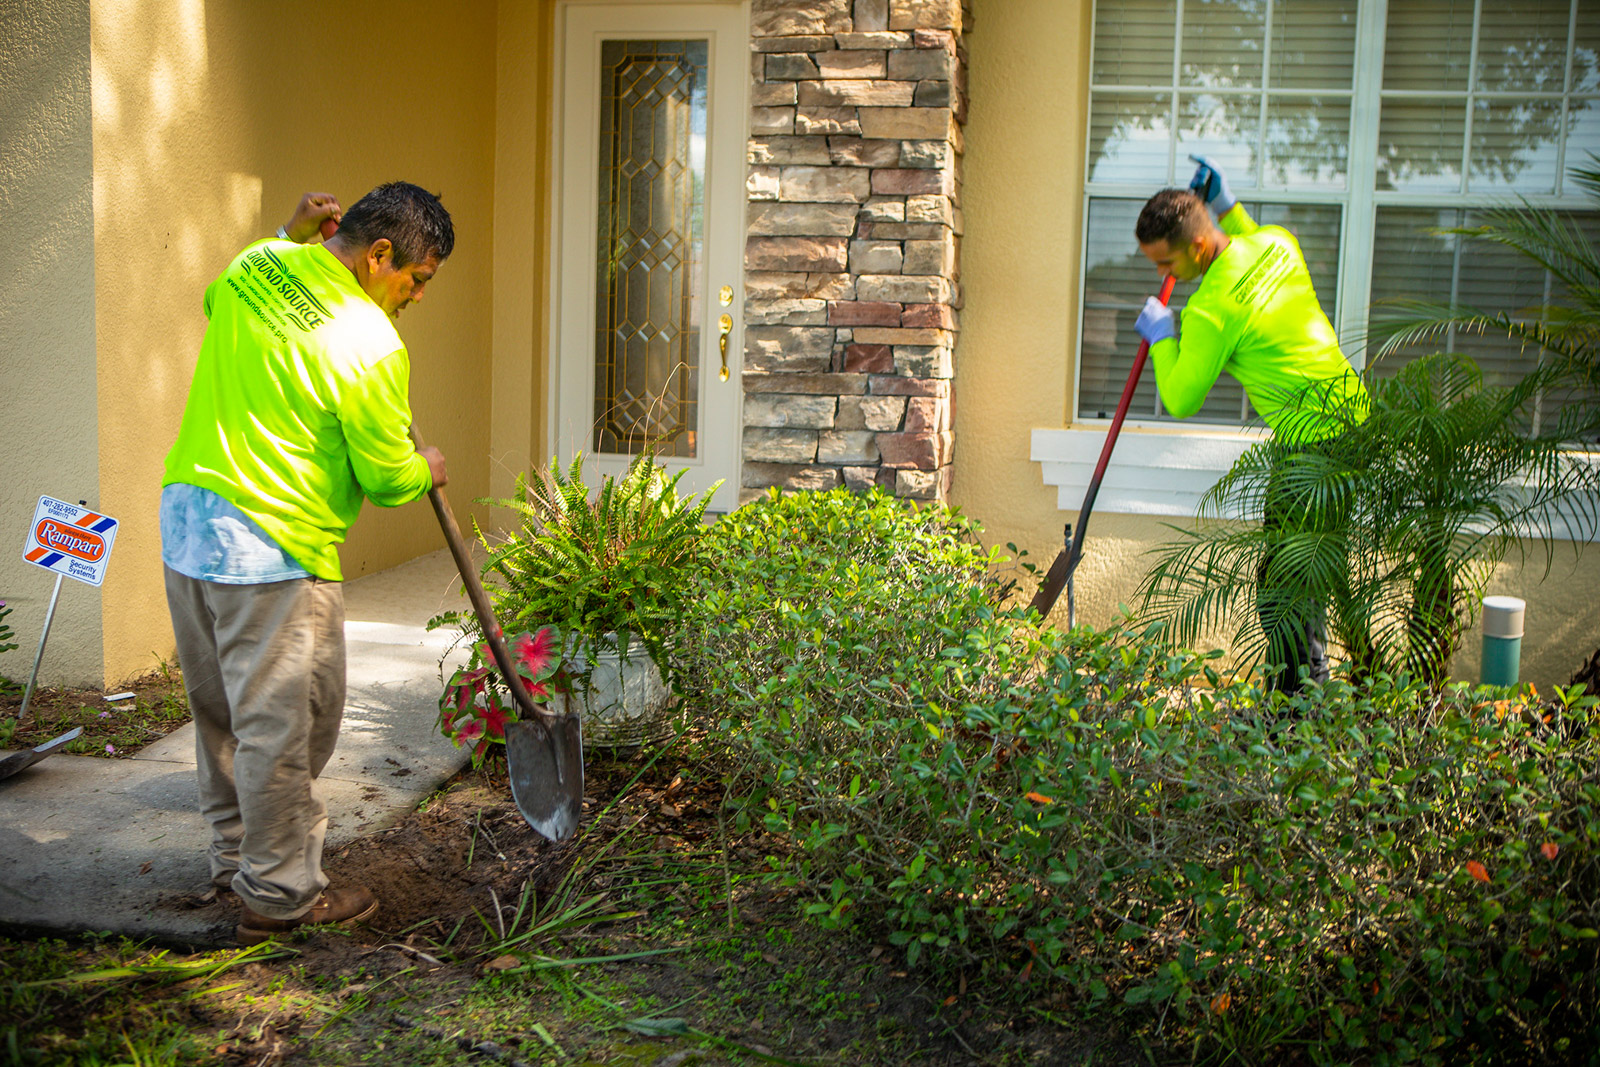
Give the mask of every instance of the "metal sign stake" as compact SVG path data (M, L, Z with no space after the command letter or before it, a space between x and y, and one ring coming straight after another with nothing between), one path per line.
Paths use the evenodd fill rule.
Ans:
M18 720L25 721L56 609L63 576L98 587L102 584L118 526L118 520L86 508L86 501L79 501L78 506L41 495L24 547L23 560L55 573L56 579Z

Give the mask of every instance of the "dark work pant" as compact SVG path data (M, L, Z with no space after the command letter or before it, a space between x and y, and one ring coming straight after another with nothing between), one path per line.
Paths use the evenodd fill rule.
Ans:
M1263 528L1268 544L1259 566L1256 603L1259 620L1267 640L1266 675L1269 690L1291 693L1299 688L1303 671L1307 682L1324 683L1329 679L1324 605L1304 596L1304 584L1272 572L1283 548L1282 538L1307 529L1324 526L1332 517L1316 514L1303 492L1289 481L1289 466L1315 453L1313 448L1291 452L1281 459L1270 477L1263 510Z

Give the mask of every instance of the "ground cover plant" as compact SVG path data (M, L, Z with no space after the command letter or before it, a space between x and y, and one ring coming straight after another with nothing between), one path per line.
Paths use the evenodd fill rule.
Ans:
M111 689L39 686L31 698L27 721L19 719L24 687L20 683L11 690L0 690L0 749L22 749L44 743L77 727L84 732L61 750L68 753L113 758L125 758L186 724L190 718L181 672L164 661L154 670ZM116 701L107 701L105 697L132 694Z
M278 944L195 953L108 937L46 938L0 933L0 1064L223 1064L233 1067L370 1064L715 1067L762 1064L1041 1067L1147 1060L1141 1051L1054 1009L994 1002L905 963L888 943L817 929L799 921L799 894L764 873L784 842L758 827L740 833L723 816L725 785L704 758L715 746L691 734L644 760L589 759L590 806L577 839L559 846L542 840L514 810L498 755L467 771L391 826L329 856L330 870L373 887L383 904L371 922L349 930L309 930ZM227 894L220 899L155 903L204 909L225 923L237 915Z
M708 535L705 557L714 563L687 628L681 671L738 761L729 795L735 826L761 826L790 844L776 863L782 877L811 896L808 911L825 928L881 930L911 965L1035 998L1041 990L1136 1021L1152 1038L1191 1046L1201 1059L1258 1062L1293 1049L1313 1062L1589 1062L1600 1002L1595 986L1600 883L1592 815L1599 799L1592 699L1568 692L1555 707L1526 715L1474 693L1379 674L1359 688L1339 682L1309 696L1267 703L1252 685L1221 679L1208 658L1168 650L1153 631L1057 633L993 602L992 558L974 545L971 524L937 507L914 511L886 498L838 493L767 499L721 520Z

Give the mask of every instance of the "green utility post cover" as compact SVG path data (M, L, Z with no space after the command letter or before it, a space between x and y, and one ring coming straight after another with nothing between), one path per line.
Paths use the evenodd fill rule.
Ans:
M1483 684L1509 686L1518 683L1521 644L1523 635L1525 603L1522 599L1508 596L1490 596L1483 599L1483 642L1481 680Z

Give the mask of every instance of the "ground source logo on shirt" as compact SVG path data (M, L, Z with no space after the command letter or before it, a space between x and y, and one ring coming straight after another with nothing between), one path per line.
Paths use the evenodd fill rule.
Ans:
M1263 251L1245 274L1232 288L1230 294L1240 305L1255 305L1271 297L1291 270L1292 264L1288 251L1279 245L1271 244Z
M244 257L248 268L246 279L251 289L259 293L283 321L308 332L331 318L331 313L288 268L276 254L263 246ZM252 309L260 316L263 308L252 302Z

